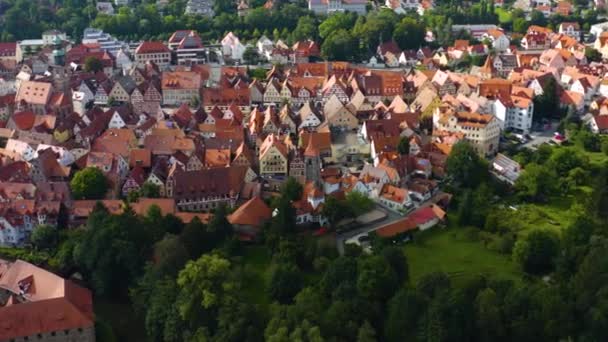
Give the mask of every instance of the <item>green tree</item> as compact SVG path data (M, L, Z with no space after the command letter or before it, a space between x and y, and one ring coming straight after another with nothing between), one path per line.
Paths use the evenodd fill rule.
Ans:
M323 43L321 47L321 54L323 58L330 60L353 61L357 55L354 48L358 45L355 39L349 31L341 29L331 34Z
M248 303L241 302L237 303L231 303L220 308L218 319L217 330L214 331L213 341L263 341L262 333L264 328L263 324L264 320L263 313L258 310L255 306Z
M339 12L330 16L322 22L319 26L319 36L323 39L325 39L334 32L340 29L348 30L352 28L355 23L357 17L356 13L348 12Z
M334 260L329 266L326 272L324 273L320 283L321 292L326 296L339 296L341 291L349 292L355 290L358 272L357 263L356 258L346 257L341 257Z
M109 185L105 176L101 170L95 167L88 167L77 172L76 173L70 183L70 187L72 191L72 194L75 199L102 199L105 195Z
M368 321L365 321L363 325L359 328L358 333L357 342L375 342L377 341L376 337L376 333L374 329Z
M269 287L269 293L271 298L282 304L290 304L293 298L302 288L302 284L301 271L293 264L280 264L275 269L272 274Z
M542 119L547 119L551 118L556 117L559 112L559 101L557 89L557 82L553 77L549 77L545 84L543 86L543 94L538 96L534 97L534 120L539 121Z
M575 149L571 148L561 148L555 150L552 154L548 161L548 166L555 170L558 176L563 177L567 176L568 172L573 169L579 167L586 169L588 166L588 158L579 151Z
M138 218L130 208L126 208L124 214L111 216L103 206L98 203L89 217L85 233L74 250L74 258L77 264L98 294L118 294L128 288L142 271L145 261L149 256L153 241L150 233L141 223Z
M427 305L426 299L418 292L406 287L400 289L388 303L388 311L386 320L384 326L384 335L388 341L395 342L415 340L418 327L418 322L425 312Z
M401 283L405 282L409 280L409 269L406 257L402 249L396 246L390 246L382 249L381 254L383 258L387 261L392 269L395 273L397 277L398 282Z
M159 198L160 196L160 186L157 185L153 183L146 181L142 186L140 190L140 193L141 197L146 198Z
M602 142L600 136L591 132L584 128L577 131L576 132L573 137L573 140L587 151L592 152L600 152L601 148L601 144Z
M318 25L314 17L308 16L303 16L298 19L298 22L296 27L292 34L293 40L296 41L300 41L310 39L315 41L318 34Z
M518 239L514 247L513 254L514 259L519 263L524 271L531 274L543 274L553 270L559 250L560 239L554 232L546 230L534 230L525 237Z
M301 184L293 177L289 177L285 183L281 187L281 196L290 201L296 201L301 199L302 197L303 188Z
M296 229L296 212L290 201L282 196L277 199L275 204L276 214L272 217L271 222L271 232L280 236L287 236L295 233Z
M380 256L373 256L360 260L359 273L357 281L357 287L362 296L369 299L376 300L386 300L391 297L399 286L397 274L396 273L386 259Z
M555 189L557 178L554 171L544 166L533 163L527 165L525 169L515 183L515 189L517 190L518 196L538 202L547 200L549 196L551 196Z
M139 200L140 196L140 191L136 190L131 190L127 195L127 202L130 203L135 203Z
M184 340L182 335L185 323L181 318L175 304L179 290L174 278L167 277L161 278L150 268L145 275L138 281L137 285L130 290L130 297L135 310L143 319L148 340L153 341L159 341L178 342Z
M446 163L447 171L448 174L456 184L470 188L479 184L487 178L488 171L487 168L487 164L479 155L472 145L465 141L460 141L454 145Z
M424 39L426 32L424 24L410 17L405 17L397 24L394 30L393 34L393 38L397 43L401 49L418 49L424 43Z
M251 65L256 65L260 61L260 57L258 52L256 48L254 47L247 47L243 54L243 59L246 64Z
M179 292L176 302L180 317L188 323L191 328L196 328L213 324L221 306L233 304L236 299L237 284L233 279L231 273L231 265L228 260L216 254L205 254L198 259L193 261L189 261L184 268L179 273L177 280Z
M167 234L163 239L157 242L154 246L154 252L153 252L155 263L155 267L161 275L170 275L173 279L190 258L190 257L183 243L177 235Z
M406 137L401 137L398 144L397 149L400 155L409 155L410 149L410 143L408 138Z
M585 56L589 62L601 62L602 60L602 56L600 52L592 47L585 47Z
M505 331L500 308L500 304L496 294L492 289L488 288L483 290L478 294L475 302L476 310L476 317L477 327L482 341L499 340L504 337Z
M98 72L103 71L103 64L101 60L96 57L92 56L90 56L85 59L84 64L84 70L87 72L91 72L95 73Z
M356 217L372 210L375 206L374 202L367 196L357 191L350 191L346 196L346 203L347 209L345 214Z
M603 139L601 143L601 150L604 154L608 156L608 141L607 139Z
M547 21L543 13L537 10L533 10L530 14L530 23L533 25L543 26L547 26Z
M195 259L199 258L202 254L208 251L213 247L208 243L206 231L206 226L198 219L200 218L195 217L186 225L180 235L180 238L186 249L191 257Z
M324 203L322 210L322 215L327 218L331 226L335 228L338 222L343 219L349 215L348 208L345 203L332 196L328 196Z
M30 238L31 243L39 250L53 250L56 248L59 241L59 233L56 228L49 225L44 224L42 225L38 225L33 231Z

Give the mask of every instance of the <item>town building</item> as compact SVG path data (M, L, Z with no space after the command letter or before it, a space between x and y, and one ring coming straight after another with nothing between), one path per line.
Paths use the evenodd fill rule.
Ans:
M89 290L38 267L21 260L10 262L1 260L0 266L0 320L5 328L0 330L0 341L6 341L95 342L95 319L93 309L92 295Z
M445 106L436 109L433 115L433 122L434 126L433 133L436 134L442 131L453 133L460 133L464 134L465 140L470 141L480 155L487 156L494 155L498 150L500 135L501 132L499 120L493 115L487 114L460 112Z
M186 5L185 14L194 14L201 15L209 17L213 17L214 15L213 4L213 0L189 0Z
M99 44L101 50L111 53L113 56L117 56L119 50L128 51L128 45L125 43L116 39L109 34L102 32L104 31L99 29L93 28L85 28L83 35L82 44Z
M160 42L147 41L140 44L135 51L134 56L136 65L142 66L149 62L156 64L159 68L163 69L170 65L171 59L171 50L167 46Z
M368 0L308 0L308 9L316 13L316 14L325 15L331 14L337 12L353 12L364 16L367 12L367 8Z
M169 106L177 106L194 101L200 102L200 91L202 84L200 74L190 71L177 71L175 72L164 72L162 78L162 84L163 104Z

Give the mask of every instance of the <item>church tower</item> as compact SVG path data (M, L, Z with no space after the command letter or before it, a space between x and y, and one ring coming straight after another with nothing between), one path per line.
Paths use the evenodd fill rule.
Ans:
M308 145L305 150L304 155L305 169L306 181L312 181L316 186L321 187L321 179L320 175L322 164L321 160L320 151L312 144L312 136L309 138Z
M53 49L52 53L53 59L53 64L57 66L61 66L65 65L65 52L63 47L62 44L63 43L60 37L56 35L53 39Z

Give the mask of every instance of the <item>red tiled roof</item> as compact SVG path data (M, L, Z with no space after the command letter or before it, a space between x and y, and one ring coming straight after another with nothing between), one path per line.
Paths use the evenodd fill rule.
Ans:
M16 54L16 50L17 44L14 42L7 42L3 43L0 43L0 56L15 56Z
M436 215L435 213L431 207L425 207L420 209L419 209L414 212L407 217L411 219L418 225L426 223L438 217Z
M142 42L138 47L135 52L137 54L162 53L166 53L170 52L169 48L161 42L155 41L149 41L147 42Z
M25 112L20 112L13 114L12 119L15 124L19 130L22 130L27 131L31 130L33 126L35 121L35 117L36 117L34 113L29 111L23 111Z
M39 333L64 332L62 331L80 328L89 328L94 325L93 320L87 317L74 306L71 302L64 298L55 298L34 302L16 304L3 307L0 311L0 340L7 341L15 338L35 335Z
M228 217L229 223L237 225L244 225L258 227L262 225L266 221L270 219L272 215L272 211L261 198L256 196L242 205Z
M393 237L399 234L414 230L417 228L417 224L409 218L404 218L397 221L386 225L381 227L375 231L377 235L381 237L388 238Z
M595 117L594 115L594 120L600 131L601 130L608 130L608 115L596 115Z

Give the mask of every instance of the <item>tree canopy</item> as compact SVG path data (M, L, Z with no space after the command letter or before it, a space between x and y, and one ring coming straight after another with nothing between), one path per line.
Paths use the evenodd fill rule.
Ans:
M70 188L75 199L87 199L89 200L102 199L108 190L109 185L107 179L101 170L95 167L88 167L75 173L70 183Z
M486 178L488 173L487 164L479 155L473 146L469 142L461 141L454 145L446 163L447 172L456 184L466 187L472 187L481 183Z

